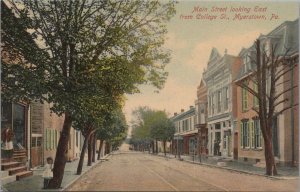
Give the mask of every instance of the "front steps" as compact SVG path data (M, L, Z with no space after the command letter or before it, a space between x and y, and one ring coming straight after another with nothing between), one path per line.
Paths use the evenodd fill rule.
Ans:
M26 166L25 163L27 158L26 155L26 150L22 149L20 150L14 150L13 156L11 158L1 159L1 184L3 185L12 182L17 181L23 178L34 175L33 174L33 171L28 171Z

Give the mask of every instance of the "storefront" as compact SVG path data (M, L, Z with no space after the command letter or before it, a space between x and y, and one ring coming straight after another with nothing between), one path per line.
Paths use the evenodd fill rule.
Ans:
M23 149L27 148L27 136L26 138L27 132L27 107L25 104L17 103L2 103L1 112L2 112L1 121L1 132L5 130L6 129L12 129L14 135L12 139L13 143L13 148L16 149ZM2 140L2 145L4 144Z

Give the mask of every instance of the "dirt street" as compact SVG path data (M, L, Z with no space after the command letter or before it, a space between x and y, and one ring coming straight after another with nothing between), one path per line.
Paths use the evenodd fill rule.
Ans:
M75 183L67 190L74 191L298 191L298 180L278 180L257 176L240 173L232 172L225 170L182 162L175 159L169 159L145 153L126 151L123 146L120 151L112 155L109 160L99 164Z

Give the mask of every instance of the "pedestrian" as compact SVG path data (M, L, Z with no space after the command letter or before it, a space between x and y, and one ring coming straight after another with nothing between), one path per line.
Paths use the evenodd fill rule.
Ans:
M44 187L42 188L47 189L49 182L53 177L53 167L52 169L53 165L53 161L52 157L49 157L45 160L47 160L47 162L45 166L45 169L43 173L44 183Z
M216 145L218 145L216 140L214 140L214 155L216 156L218 152L217 151L218 146Z

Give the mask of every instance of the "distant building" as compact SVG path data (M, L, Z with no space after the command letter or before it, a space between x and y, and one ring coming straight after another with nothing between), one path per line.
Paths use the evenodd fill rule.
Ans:
M216 48L213 48L211 52L207 67L207 70L203 74L203 78L206 84L207 89L208 111L208 116L207 120L208 126L208 147L209 155L213 155L227 157L233 157L233 139L232 135L233 131L233 117L232 113L233 105L233 95L234 89L232 81L235 77L238 72L240 65L236 61L237 57L229 55L225 52L224 56L220 55Z
M40 165L45 165L47 157L55 158L56 152L57 147L64 121L64 116L59 116L54 113L50 111L51 104L47 103L42 104L38 102L34 102L30 105L32 105L31 119L32 119L31 144L31 162L33 167ZM79 158L80 155L81 143L83 143L82 138L80 131L77 131L72 128L70 133L70 137L68 146L67 159L69 161Z
M198 131L195 127L195 108L194 106L190 106L189 110L185 111L182 109L180 114L175 113L171 120L174 124L175 126L175 130L174 139L172 143L173 149L174 150L172 150L174 154L179 154L177 153L188 155L192 155L196 153L197 141L197 135Z
M205 85L205 82L201 79L200 85L197 88L197 98L195 102L195 127L198 131L198 147L197 145L198 153L196 154L208 154L208 138L207 119L207 89Z
M252 108L258 107L258 100L245 90L239 87L237 91L237 98L241 98L237 105L237 132L239 136L238 143L238 159L240 160L254 162L264 162L264 144L260 127L258 115ZM266 35L261 35L259 38L267 53L271 48L271 44L277 44L276 55L281 56L285 54L287 48L291 49L288 54L292 62L296 62L297 66L294 70L287 73L278 81L278 86L276 87L277 93L283 92L291 87L291 84L298 84L299 80L299 70L298 66L299 58L299 34L298 30L299 26L298 19L294 21L286 21ZM299 161L299 107L297 107L287 110L273 120L274 125L272 129L273 151L277 161L282 164L291 164L293 158L294 164L298 165ZM243 64L236 80L237 82L248 80L250 72L256 69L256 65L250 61L249 56L254 58L256 50L252 45L249 49L242 49L239 55ZM293 90L293 95L289 92L284 93L279 100L288 99L288 101L280 104L275 108L275 113L294 104L299 104L299 88L297 87ZM271 80L269 76L266 87L269 90ZM250 82L249 86L256 90L256 86L254 83ZM283 67L281 66L279 70Z

